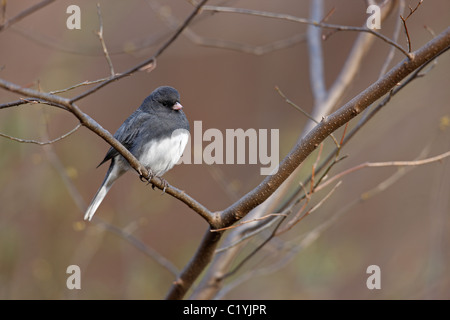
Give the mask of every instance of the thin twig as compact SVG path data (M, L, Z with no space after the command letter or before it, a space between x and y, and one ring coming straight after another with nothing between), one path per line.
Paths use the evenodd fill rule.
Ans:
M350 122L347 122L344 128L343 132L339 145L338 151L340 151L340 149L344 141L346 133L349 123ZM340 155L339 154L339 152L338 152L336 156Z
M354 80L356 75L359 71L364 57L370 52L370 48L376 40L376 38L367 33L359 33L343 66L337 77L328 90L326 100L319 104L315 104L311 113L314 119L318 120L334 110L340 102ZM385 4L381 7L381 16L382 22L387 16L394 7L394 4L392 1ZM298 141L302 138L313 128L314 124L313 122L308 122L305 126L302 133L299 138Z
M391 62L394 57L395 53L395 48L391 47L384 63L380 71L379 77L377 78L381 78L387 71ZM393 41L398 42L399 35L401 30L401 20L397 19L393 34ZM403 12L405 5L405 0L400 0L398 5L398 9L399 15Z
M204 37L199 35L192 31L192 29L187 29L185 33L186 37L195 44L199 46L224 49L251 54L258 56L260 56L279 50L288 48L298 44L304 42L307 38L305 34L294 34L294 35L284 39L278 40L260 45L253 45L244 43L240 43L221 39L213 39Z
M353 167L346 170L336 175L329 179L315 189L318 191L322 189L334 181L340 179L344 176L348 174L359 170L364 168L371 167L375 167L406 166L418 166L428 164L434 162L440 161L445 158L450 156L450 151L444 153L437 156L421 160L409 161L400 161L378 162L366 162Z
M338 25L314 21L286 14L277 13L262 11L240 8L231 7L211 6L204 6L202 10L217 12L234 13L252 15L270 18L280 19L299 23L306 24L329 29L333 29L339 31L349 31L364 32L369 33L377 37L387 43L395 47L405 55L408 59L412 59L412 55L404 49L397 43L382 34L375 31L371 29L363 27L359 27Z
M8 102L9 103L0 104L0 109L8 108L22 105L27 104L44 104L63 109L63 110L68 111L68 109L64 106L60 104L45 100L37 98L20 98L19 100Z
M239 199L238 190L238 188L234 186L233 181L230 181L222 169L220 169L220 166L214 166L208 165L207 169L211 176L219 186L220 186L231 201L235 201Z
M310 194L314 192L314 188L315 170L316 168L320 159L321 154L323 149L323 143L321 143L319 149L318 154L314 163L312 167L311 179L310 186Z
M303 214L301 214L303 210L300 210L293 220L289 221L289 222L286 227L280 230L275 233L275 236L278 236L290 230L291 229L298 223L312 213L318 209L334 192L341 184L340 180L332 189L331 191L326 194L323 198L321 198L319 202L310 209ZM318 189L314 190L318 192Z
M310 82L315 104L320 104L326 97L327 93L326 89L323 59L322 48L322 39L321 35L322 31L319 27L313 25L309 25L307 33L309 59L310 61L309 66ZM310 17L312 21L318 21L322 18L323 6L323 0L312 0L311 2Z
M76 84L66 88L53 91L50 91L49 94L56 94L66 92L80 87L99 83L107 80L111 78L109 77L105 78L104 78L91 81L86 80L86 81Z
M231 270L219 278L218 281L222 281L227 278L233 275L248 261L272 239L275 235L275 233L278 228L286 218L286 216L284 216L280 218L278 223L273 230L268 238L266 239L259 245L249 254L244 258Z
M278 221L277 219L280 219L280 217L284 217L289 214L291 213L289 212L285 212L284 215L268 220L268 223L265 224L261 226L258 225L259 228L250 232L245 233L245 235L241 237L237 240L227 245L215 250L215 254L220 253L235 247L243 242L252 238L258 234L266 230L271 227L274 223Z
M124 239L131 243L133 246L155 261L174 276L178 275L179 271L175 265L169 260L163 256L158 252L154 249L148 246L141 241L130 233L102 220L98 217L94 216L95 223L98 225Z
M80 122L77 126L68 132L52 140L46 141L41 141L22 139L18 138L8 135L1 133L0 132L0 136L21 143L27 143L41 145L46 145L54 143L63 139L69 136L79 129L82 125Z
M309 119L317 124L319 123L319 122L315 120L315 119L299 106L293 102L282 92L278 86L275 86L275 89L282 98L290 105L299 111Z
M318 121L308 113L299 106L292 101L280 90L278 86L275 86L275 89L279 94L285 101L287 103L299 111L304 115L310 120L317 124L319 124L319 121ZM330 134L330 136L334 142L336 146L340 146L339 145L333 134Z
M401 15L400 14L400 19L402 20L404 28L406 35L408 47L408 52L410 53L412 49L411 45L411 41L407 26L406 22L410 17L419 7L422 4L423 0L420 0L414 9L410 7L409 6L410 11L407 17L405 18Z
M333 15L336 10L335 6L334 8L333 6L330 11L327 14L320 22L324 22L328 21L331 16Z
M235 225L230 226L217 229L212 229L209 231L214 232L218 232L227 230L235 228L248 223L259 221L272 217L277 216L287 216L286 214L278 213L271 213L273 214L268 214L262 217L249 220L243 221Z
M204 5L208 0L202 0L196 7L183 23L171 37L149 58L129 69L122 73L118 74L99 84L93 88L84 92L81 94L71 99L70 102L72 103L84 98L87 96L92 94L107 85L122 78L129 76L135 72L148 65L155 62L158 57L171 45L191 22L199 13Z
M113 65L109 54L103 37L103 21L101 13L100 4L101 3L97 3L97 12L100 26L96 36L98 36L102 46L103 52L107 61L108 65L109 65L111 77L115 77L115 73Z
M24 10L15 16L9 19L2 24L0 26L0 32L11 26L24 18L29 15L37 11L43 7L55 1L56 0L44 0Z
M245 43L240 43L221 39L207 38L195 32L192 28L188 27L182 34L193 43L200 46L224 49L247 53L259 56L278 50L287 48L293 46L306 40L306 34L296 34L288 38L274 41L261 45L253 45ZM179 26L180 22L172 13L167 10L163 10L163 5L155 1L147 1L149 5L153 10L166 23L168 27L175 30Z

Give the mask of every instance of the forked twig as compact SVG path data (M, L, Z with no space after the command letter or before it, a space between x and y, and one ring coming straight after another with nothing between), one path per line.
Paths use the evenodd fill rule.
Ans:
M409 54L412 50L411 43L411 41L409 33L406 22L419 7L422 4L423 0L420 0L414 9L409 6L409 9L410 11L408 15L405 19L402 15L400 15L400 19L402 20L406 35L407 39L408 49Z

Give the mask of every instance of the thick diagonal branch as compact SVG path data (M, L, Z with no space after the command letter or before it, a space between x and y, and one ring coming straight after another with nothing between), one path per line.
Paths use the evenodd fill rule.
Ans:
M222 212L218 223L220 228L229 226L241 219L250 211L265 201L320 144L323 140L340 127L355 117L378 99L385 95L401 81L418 68L437 57L440 53L450 48L450 26L448 28L428 43L395 66L385 75L332 114L326 117L307 134L304 138L299 141L279 165L279 169L277 173L266 178L255 188ZM205 235L195 255L172 286L167 296L168 299L181 299L210 261L223 233L212 233L213 235Z

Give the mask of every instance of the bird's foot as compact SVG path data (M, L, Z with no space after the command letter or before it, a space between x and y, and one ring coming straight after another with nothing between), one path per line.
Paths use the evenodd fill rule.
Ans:
M140 180L143 182L147 182L147 184L148 184L152 183L150 182L153 178L154 176L155 178L155 174L150 170L148 170L148 176L144 176L141 172L140 175Z
M160 181L162 185L163 189L162 188L163 192L162 194L164 194L166 189L169 185L167 181L163 178L159 176L157 176L150 170L148 170L149 174L148 177L143 176L145 175L140 174L140 180L144 182L147 182L147 185L150 184L152 185L152 189L154 190L155 186L151 181L154 177L157 177Z
M168 186L169 185L167 181L161 177L158 177L161 182L163 186L162 194L164 194L166 189Z

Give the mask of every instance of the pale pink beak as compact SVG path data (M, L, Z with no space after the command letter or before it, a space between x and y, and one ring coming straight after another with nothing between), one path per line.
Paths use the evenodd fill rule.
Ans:
M183 108L183 106L178 102L171 108L174 110L179 110Z

